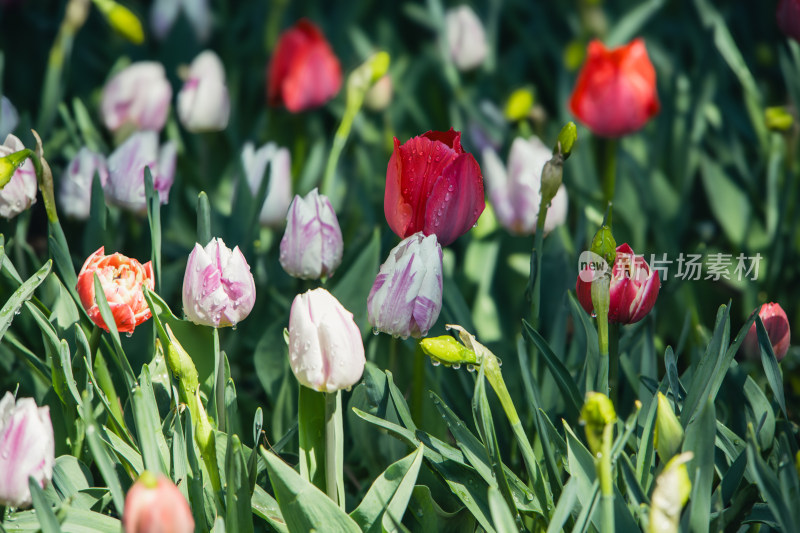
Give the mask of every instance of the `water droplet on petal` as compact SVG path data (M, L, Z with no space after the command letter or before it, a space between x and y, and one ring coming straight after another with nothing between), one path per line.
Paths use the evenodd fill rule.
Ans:
M373 329L372 330L374 335L379 335L380 331L377 327L373 327Z
M466 367L469 372L473 372L476 370L475 365L471 364L468 364L467 367Z
M432 366L437 367L441 364L441 362L435 359L431 359Z
M459 363L454 363L452 366L453 369L456 370L460 369L461 368L461 364Z

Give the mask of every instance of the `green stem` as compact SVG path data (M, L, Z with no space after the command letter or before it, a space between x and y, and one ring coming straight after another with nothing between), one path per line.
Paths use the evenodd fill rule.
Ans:
M600 139L600 168L605 204L613 203L615 191L616 169L618 142L616 139Z
M418 425L422 422L425 382L425 355L419 344L415 351L414 357L413 376L411 405L412 413L412 418Z
M224 398L225 380L225 372L223 355L220 350L219 331L216 327L213 330L213 345L215 361L214 380L214 400L215 406L217 427L219 431L225 432L226 423L225 416L225 402Z
M592 299L597 321L599 349L600 353L600 366L598 374L597 391L607 395L609 391L609 349L608 320L609 294L610 280L608 276L602 275L592 281L591 292Z
M324 175L321 187L321 194L330 197L334 195L334 183L336 167L342 151L348 139L352 126L354 120L360 108L363 101L363 97L357 102L349 101L340 125L335 134L329 157L327 161Z
M343 467L343 422L341 402L341 390L334 393L325 393L325 462L327 495L345 511L345 503Z
M602 532L615 532L614 502L613 481L611 459L611 451L613 440L613 434L614 424L610 423L605 425L603 432L602 449L600 457L597 460L596 466L600 485L602 509Z
M536 232L534 236L534 247L532 251L532 261L531 278L530 282L531 286L531 325L538 330L541 287L541 269L544 233L544 227L549 206L545 204L544 198L541 199L537 219Z
M613 324L608 327L608 343L609 379L609 397L616 406L617 404L619 389L619 352L618 348L619 336L619 324Z

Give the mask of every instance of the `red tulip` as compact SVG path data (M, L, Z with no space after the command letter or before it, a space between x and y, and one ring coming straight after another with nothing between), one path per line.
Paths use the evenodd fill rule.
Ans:
M766 303L760 307L758 312L767 333L775 355L778 361L782 360L789 348L790 342L790 326L786 313L778 303ZM755 323L753 323L750 328L743 342L743 348L746 355L751 358L756 359L760 358L760 351Z
M596 135L603 137L617 137L634 132L642 128L648 120L657 114L660 108L656 87L656 76L654 68L648 56L643 39L639 38L624 46L611 50L606 49L600 41L595 40L589 43L587 51L587 59L579 74L576 85L569 103L571 112Z
M781 31L787 36L797 41L800 41L800 0L780 0L776 12L777 24Z
M92 321L105 330L109 330L100 313L95 297L94 273L98 276L119 332L133 333L135 327L151 317L151 313L144 297L142 288L144 284L150 289L154 289L154 275L151 263L149 261L143 265L136 260L117 253L108 256L104 255L104 247L101 247L86 260L79 274L76 288L82 303Z
M639 321L650 312L657 298L660 287L660 278L656 272L652 272L649 266L642 256L636 256L628 243L623 243L616 248L616 259L612 269L610 287L610 299L608 317L609 321L625 324L631 324ZM576 284L576 290L579 302L586 311L592 313L594 308L591 297L591 282L584 280L580 275Z
M290 112L298 112L322 105L333 98L340 90L342 83L342 75L340 63L321 31L310 21L302 19L294 26L283 33L280 37L268 67L268 102L274 106L284 105Z
M427 235L435 234L441 245L446 246L468 231L477 221L485 206L483 182L480 168L474 157L463 150L460 141L461 133L451 130L447 132L431 131L411 139L401 145L398 139L394 138L394 149L388 165L384 205L385 214L390 227L401 239L420 231Z

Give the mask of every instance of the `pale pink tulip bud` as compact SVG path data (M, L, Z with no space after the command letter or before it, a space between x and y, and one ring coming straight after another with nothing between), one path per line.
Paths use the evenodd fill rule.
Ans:
M255 198L260 188L268 167L269 173L266 198L259 214L259 221L261 225L269 227L277 227L283 225L290 205L292 201L291 162L289 150L270 142L255 151L253 143L247 142L243 148L241 158L249 189Z
M224 67L218 56L212 51L205 51L196 57L189 68L188 77L177 98L177 109L179 118L184 127L191 132L221 131L227 127L230 111L230 101L226 84Z
M28 478L33 477L43 489L51 481L55 459L54 454L54 435L48 406L38 407L33 399L27 398L16 400L10 392L6 392L0 403L0 505L15 507L26 507L32 504Z
M527 140L518 136L512 143L509 154L507 168L503 165L493 148L485 148L483 152L483 170L489 196L497 218L504 227L515 234L528 235L537 232L537 220L541 199L541 190L542 172L546 164L552 158L552 151L536 137ZM565 222L568 208L568 196L565 186L561 184L550 204L545 221L544 230L546 234Z
M778 303L766 303L761 306L758 312L767 333L775 355L778 361L782 360L785 356L790 346L790 325L786 313ZM756 359L760 358L760 349L755 321L751 326L743 342L743 348L746 354L749 358Z
M108 172L105 158L101 155L84 146L72 159L65 170L59 191L59 198L62 213L69 217L81 220L87 219L90 214L92 185L95 174L99 176L101 185L105 187L108 181Z
M184 311L188 319L195 323L215 327L234 326L249 315L255 303L256 291L254 280L245 257L237 246L231 251L221 239L214 238L203 248L200 244L196 244L189 257L184 277L182 294Z
M366 92L364 100L364 105L369 109L375 111L382 111L388 107L392 100L394 90L391 76L388 73L377 80L371 88Z
M36 202L38 184L33 163L28 159L15 171L10 180L0 191L0 216L7 219L13 218L29 208ZM0 145L0 158L25 149L20 139L10 133L5 139L4 145Z
M111 131L116 131L126 125L130 125L135 129L161 131L166 121L173 90L166 78L163 66L157 62L144 61L134 63L118 73L108 81L103 90L101 108L105 125Z
M434 233L426 237L421 231L402 240L390 253L386 262L381 265L379 273L368 297L367 306L369 323L377 330L405 338L411 336L417 338L425 336L436 321L441 310L443 283L442 251Z
M212 27L212 20L209 0L155 0L151 9L151 29L157 38L163 40L168 34L177 20L179 14L182 13L191 26L198 41L203 42L207 41L211 33Z
M154 189L158 192L161 204L167 203L170 189L174 180L176 160L176 144L170 140L159 148L157 134L153 130L134 133L108 157L109 178L105 189L106 197L112 202L134 212L142 212L146 210L146 202L144 176L144 168L149 166L153 179Z
M446 35L449 52L452 60L458 69L464 71L473 69L481 65L487 57L488 51L485 32L481 22L470 6L464 5L448 10L445 15Z
M180 490L169 480L161 474L155 475L145 470L127 493L122 521L125 533L194 533L195 523L189 505Z
M0 138L4 138L9 134L13 132L18 123L18 114L16 109L8 98L3 95L0 99Z
M301 384L318 391L331 392L350 388L360 380L365 366L365 354L361 334L350 312L343 307L339 301L324 289L319 288L296 296L291 307L289 330L289 345L290 365L296 377Z
M342 259L343 249L343 239L338 220L328 198L319 194L315 188L304 198L295 196L288 213L286 230L280 244L280 262L284 270L290 275L303 279L315 279L332 276Z

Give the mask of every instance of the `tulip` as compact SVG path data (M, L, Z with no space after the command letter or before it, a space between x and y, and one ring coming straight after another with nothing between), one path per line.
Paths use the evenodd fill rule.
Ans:
M95 297L94 275L97 274L119 332L132 333L134 328L151 317L151 312L145 300L142 287L146 285L150 290L154 290L154 275L151 263L149 261L143 265L135 259L116 253L108 256L104 255L104 246L87 258L80 271L76 288L82 304L91 320L105 331L109 330L101 315Z
M766 303L759 308L758 313L763 323L773 349L776 358L779 362L785 357L790 345L790 325L786 313L778 303ZM743 348L746 355L751 358L756 359L760 358L760 349L755 321L751 326L743 342Z
M259 221L261 225L271 227L281 226L285 221L287 213L292 200L291 187L291 161L288 149L269 143L256 150L253 144L248 142L244 145L241 156L247 182L251 193L256 196L261 186L267 168L269 165L269 175L265 200L260 212Z
M18 123L18 114L15 108L9 99L4 96L0 97L0 138L4 138L14 130Z
M405 338L409 336L417 338L425 336L436 321L441 310L443 281L442 252L435 235L425 236L420 231L400 242L390 253L386 262L382 264L368 298L367 305L369 322L377 330Z
M291 307L289 327L289 345L290 365L297 379L302 385L321 392L334 392L351 387L361 379L365 364L365 354L361 334L352 314L341 305L337 299L324 289L318 288L296 296Z
M254 280L245 257L237 246L231 251L221 239L214 238L203 248L200 244L196 244L189 257L184 277L182 294L184 311L188 319L194 323L215 327L234 326L249 315L254 305L256 293Z
M492 148L486 148L483 152L483 165L489 196L498 220L511 232L522 235L535 233L541 198L542 171L552 156L552 151L535 136L528 140L518 136L513 142L508 156L508 170L504 167L497 154ZM563 184L559 186L548 210L544 229L545 235L566 221L568 198L566 188Z
M55 462L54 449L54 435L48 406L38 407L33 399L27 397L17 400L7 391L0 402L0 506L27 507L32 503L28 480L30 476L43 488L51 481Z
M129 490L126 496L122 522L125 533L194 533L195 523L189 505L181 492L171 481L161 474L155 475L145 470Z
M487 57L488 51L485 32L480 20L469 5L462 5L448 10L445 15L445 22L448 51L453 62L459 70L464 71L473 69L481 65Z
M316 188L303 198L296 195L289 209L286 229L280 244L280 263L284 270L292 276L304 279L315 279L332 276L342 259L343 249L343 239L337 217L327 197L319 194Z
M163 66L156 62L143 61L134 63L117 74L108 81L103 90L101 107L104 123L110 131L115 132L127 124L138 130L150 130L161 131L166 121L173 90L166 78Z
M270 105L275 106L283 105L290 111L295 113L323 105L334 97L340 90L342 83L342 73L339 61L319 28L306 19L302 19L280 36L273 55L268 66L267 95Z
M154 189L158 192L161 204L167 203L170 189L174 179L177 146L171 141L163 144L159 150L157 134L151 130L133 134L111 154L108 160L109 179L105 189L106 197L114 203L135 212L143 212L146 208L144 173L145 167L149 167L153 178Z
M182 13L191 26L198 41L204 42L209 39L212 28L212 21L209 0L155 0L151 8L150 17L151 28L157 39L162 40L167 36L177 20L179 13Z
M580 72L569 103L571 112L596 135L603 137L619 137L639 130L654 116L658 113L660 106L656 89L656 74L642 39L636 39L630 43L615 49L609 50L598 40L589 43L586 61Z
M779 28L786 36L800 42L800 0L780 0L777 7L776 13L777 23Z
M616 247L616 256L611 273L610 290L610 298L608 314L609 321L625 324L631 324L637 322L649 313L656 301L660 287L660 279L657 273L652 271L642 256L635 256L633 251L626 242ZM591 295L591 281L584 279L584 276L579 276L576 286L578 299L584 309L588 312L593 312L593 307Z
M177 102L178 115L181 122L186 129L191 132L221 131L227 127L230 111L230 101L226 84L224 68L218 56L212 51L205 51L196 57L189 68L188 78L178 95Z
M66 216L81 220L86 220L90 214L92 184L96 173L99 177L101 183L104 188L108 181L108 172L104 156L94 152L87 147L83 147L72 159L65 170L61 184L59 198L63 212Z
M18 167L8 182L0 190L0 216L7 219L13 218L29 208L36 200L38 184L33 163L29 160L25 160L23 164ZM0 158L25 149L20 139L10 133L5 139L4 145L0 145Z
M462 133L451 130L447 132L431 131L413 138L401 145L397 138L394 139L394 148L387 170L384 210L389 226L401 239L420 231L426 235L435 234L441 245L446 246L468 231L477 221L485 206L483 184L480 167L473 156L462 149L460 139Z

